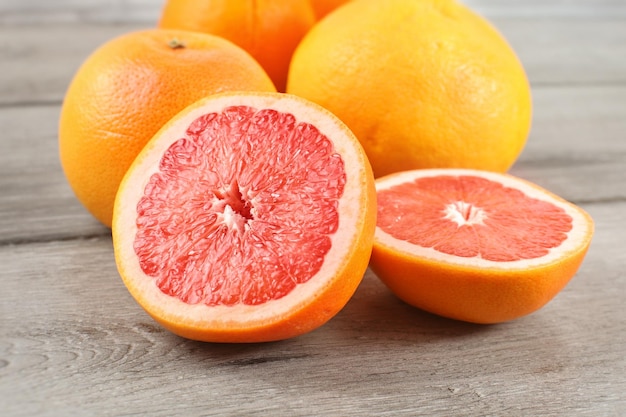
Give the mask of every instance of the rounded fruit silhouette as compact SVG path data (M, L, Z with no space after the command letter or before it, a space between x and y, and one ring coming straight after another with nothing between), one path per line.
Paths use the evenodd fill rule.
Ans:
M288 69L290 60L294 50L301 39L315 23L315 14L308 0L166 0L157 26L162 28L190 30L218 35L231 41L249 52L261 65L266 71L279 91L285 90Z
M288 77L287 92L304 97L329 109L347 124L363 144L377 177L397 171L421 168L447 167L470 168L504 172L513 164L525 145L531 122L531 97L529 84L523 66L510 46L489 22L455 0L354 0L335 10L311 29L300 43L293 56Z
M103 224L110 227L114 200L119 184L127 169L147 141L172 117L188 105L205 96L222 91L243 90L275 91L273 84L259 64L245 51L228 41L211 35L181 31L153 29L128 33L109 41L94 51L77 71L65 95L59 122L59 147L61 164L67 179L80 202Z
M144 148L125 176L116 199L112 231L116 262L122 279L133 297L155 320L174 333L190 339L214 342L258 342L285 339L306 333L324 324L346 304L362 279L370 258L376 215L374 180L370 165L358 141L345 125L326 110L301 98L278 93L225 93L203 99L185 109L164 126Z
M514 319L532 313L550 301L575 275L585 256L593 235L593 220L585 211L536 185L507 174L465 169L426 169L394 173L376 180L378 208L377 225L371 263L372 270L402 300L421 309L446 317L476 323L496 323Z

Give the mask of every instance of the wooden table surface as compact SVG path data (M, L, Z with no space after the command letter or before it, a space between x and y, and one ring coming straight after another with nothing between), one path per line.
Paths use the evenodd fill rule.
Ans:
M23 8L8 0L0 1L0 268L0 416L328 415L527 416L626 416L626 7L623 1L574 0L566 2L468 0L493 21L513 45L526 67L533 88L534 122L528 144L511 173L535 182L588 210L596 221L596 233L587 258L570 284L542 310L512 322L486 327L439 318L407 306L391 295L370 270L347 307L321 329L291 340L266 344L228 345L201 343L178 338L156 325L127 293L114 264L110 232L90 217L74 197L63 176L57 153L57 122L65 89L81 61L96 47L117 34L149 26L158 9L157 1L120 0L108 9L97 1L22 2Z

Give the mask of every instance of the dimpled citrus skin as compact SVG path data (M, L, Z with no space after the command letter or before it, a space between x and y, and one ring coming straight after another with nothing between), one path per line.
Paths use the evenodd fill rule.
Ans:
M294 54L288 80L287 91L325 106L347 124L363 144L377 177L398 171L419 168L447 167L470 168L504 172L514 163L524 147L531 125L531 97L529 84L523 67L512 49L492 25L466 7L453 0L354 0L339 8L318 23L304 38Z
M217 35L229 40L246 50L260 63L273 81L279 91L285 91L288 68L292 53L301 39L315 22L315 15L309 0L167 0L163 8L158 25L163 28L191 30Z
M265 72L250 55L230 42L212 35L179 31L154 29L125 34L106 43L91 54L76 73L67 91L61 112L59 126L59 141L60 159L67 179L77 197L90 213L106 226L111 226L114 199L120 182L127 169L148 140L172 117L188 105L205 96L222 91L242 90L275 91L273 84Z

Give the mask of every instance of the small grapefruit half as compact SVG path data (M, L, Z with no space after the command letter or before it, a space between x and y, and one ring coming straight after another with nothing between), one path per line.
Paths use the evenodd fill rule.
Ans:
M382 177L376 181L378 205L377 224L371 262L372 270L399 298L416 307L441 316L476 323L498 323L524 316L544 306L568 283L578 270L590 244L593 232L593 222L590 216L580 208L536 185L511 175L464 169L423 169L403 172Z
M368 265L374 235L376 210L374 178L368 161L357 139L341 121L323 108L298 97L283 94L242 92L214 95L189 106L164 126L140 153L123 180L115 202L112 230L116 262L123 281L134 298L155 320L176 334L191 339L215 342L257 342L279 340L297 336L319 327L341 310L357 288Z

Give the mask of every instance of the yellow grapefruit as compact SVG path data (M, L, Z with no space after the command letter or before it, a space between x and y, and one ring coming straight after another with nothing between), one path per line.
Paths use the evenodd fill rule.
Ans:
M522 64L509 44L490 23L459 2L452 0L357 0L348 2L325 17L308 32L294 52L288 76L287 92L301 96L324 106L346 123L362 143L370 160L376 177L398 171L421 168L470 168L504 172L512 166L525 145L531 124L531 100L530 87Z

